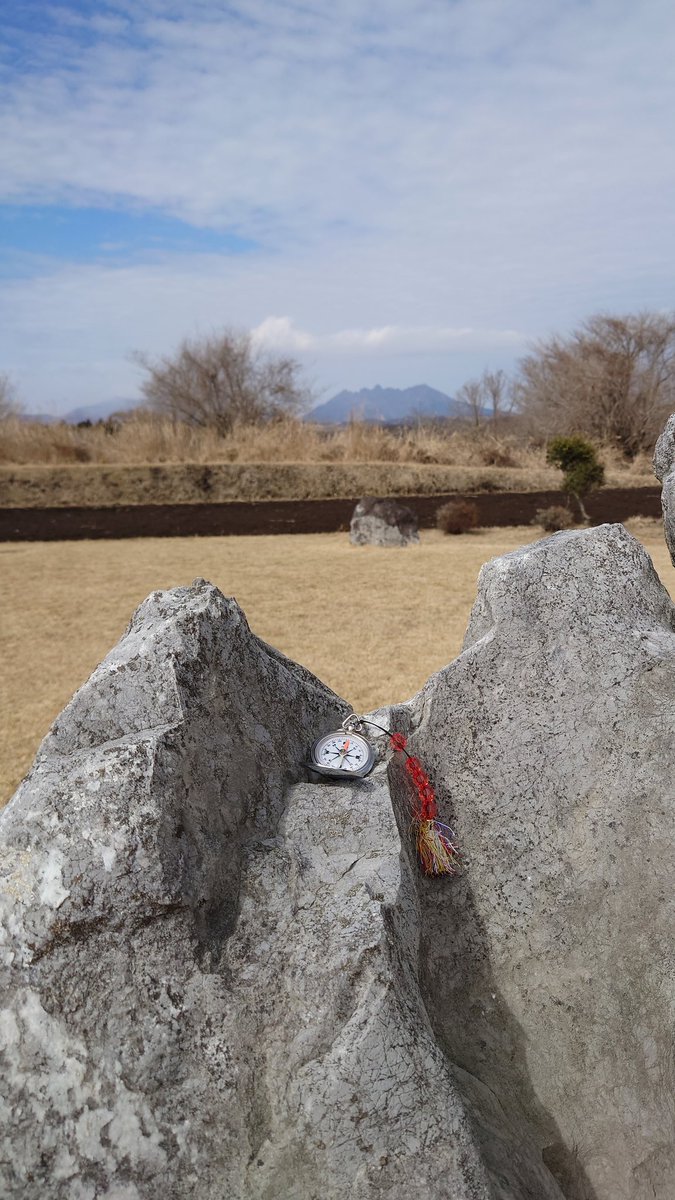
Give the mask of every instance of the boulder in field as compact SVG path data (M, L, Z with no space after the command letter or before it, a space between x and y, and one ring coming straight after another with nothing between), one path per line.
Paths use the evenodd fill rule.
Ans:
M390 498L367 497L361 499L355 507L350 524L350 541L356 545L396 546L401 547L419 543L418 520L416 514L409 508Z

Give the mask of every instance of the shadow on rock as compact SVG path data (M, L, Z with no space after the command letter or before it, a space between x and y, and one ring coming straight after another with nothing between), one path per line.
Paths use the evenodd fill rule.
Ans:
M537 1098L528 1070L526 1037L496 985L486 947L487 939L473 900L469 874L447 882L420 878L419 889L421 908L420 986L427 1011L438 1041L454 1065L458 1087L474 1111L479 1139L488 1165L492 1137L489 1119L485 1124L475 1106L476 1081L495 1095L503 1109L509 1109L541 1150L542 1161L555 1178L566 1200L596 1200L596 1195L580 1161L576 1145L567 1146L554 1119Z
M389 779L403 846L402 871L411 873L419 904L419 986L435 1038L446 1056L472 1121L482 1155L499 1197L515 1196L540 1200L543 1186L541 1176L549 1176L548 1196L553 1179L565 1200L599 1200L580 1161L578 1145L567 1145L555 1120L540 1101L532 1085L528 1068L526 1035L496 985L488 949L488 938L474 901L469 872L446 879L428 879L422 875L410 844L409 817L405 802L400 771L391 770Z

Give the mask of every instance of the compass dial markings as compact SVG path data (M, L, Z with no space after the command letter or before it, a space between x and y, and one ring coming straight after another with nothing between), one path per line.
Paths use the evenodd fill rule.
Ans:
M337 772L348 774L361 773L364 766L371 765L372 752L367 742L352 731L348 731L348 737L343 734L329 734L317 742L313 751L316 762Z

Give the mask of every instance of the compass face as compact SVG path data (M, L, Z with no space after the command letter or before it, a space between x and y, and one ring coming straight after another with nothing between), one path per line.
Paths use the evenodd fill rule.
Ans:
M318 765L332 770L350 773L367 771L372 764L373 758L373 751L368 742L361 736L352 732L347 731L327 734L314 745L313 756Z

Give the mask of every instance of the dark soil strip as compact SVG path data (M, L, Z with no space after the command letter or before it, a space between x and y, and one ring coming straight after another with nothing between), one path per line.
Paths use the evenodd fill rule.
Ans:
M356 499L333 499L329 500L269 501L242 503L121 506L101 508L8 508L0 510L0 541L41 541L135 537L208 536L284 533L313 533L347 530ZM470 499L478 507L480 524L487 526L504 526L530 523L539 509L565 502L559 491L516 493L507 492L452 495L398 497L416 512L422 529L434 526L436 509L447 500ZM594 523L620 521L632 516L660 517L660 488L656 487L602 490L589 498L587 507Z

